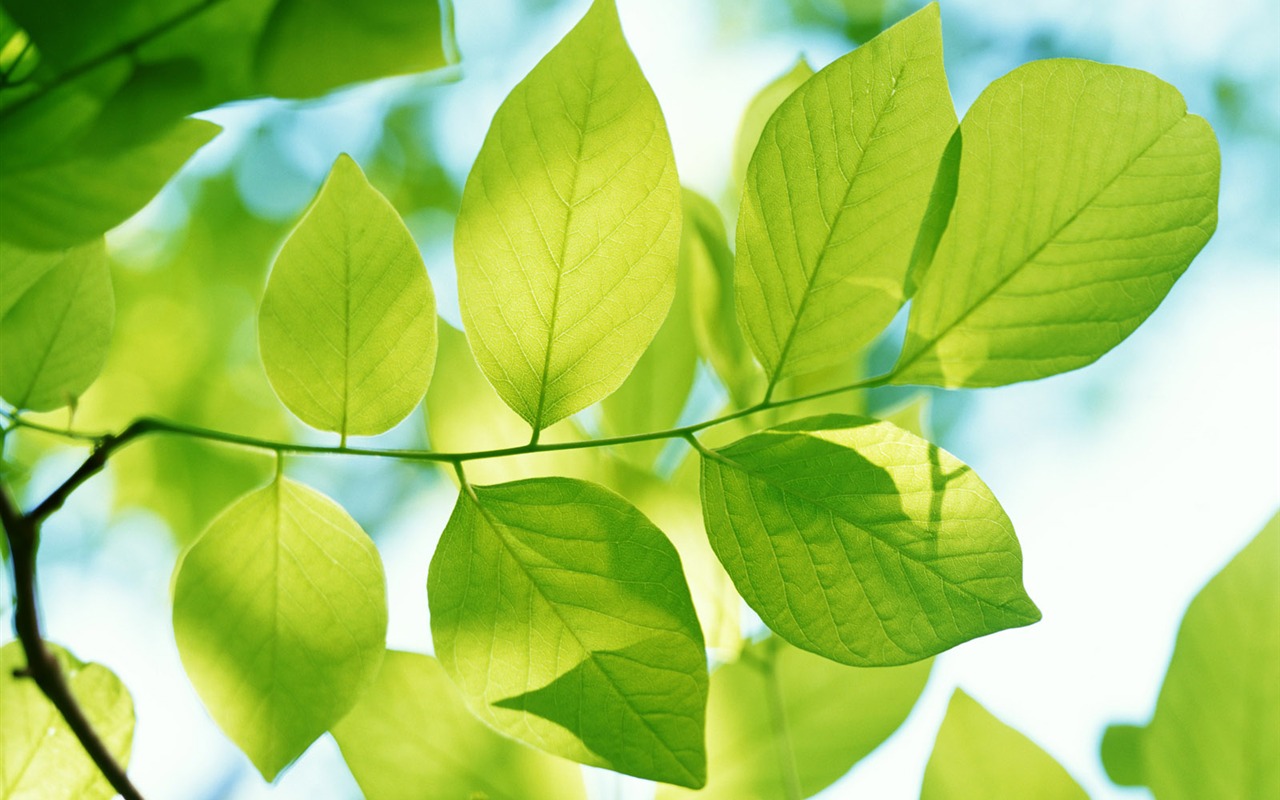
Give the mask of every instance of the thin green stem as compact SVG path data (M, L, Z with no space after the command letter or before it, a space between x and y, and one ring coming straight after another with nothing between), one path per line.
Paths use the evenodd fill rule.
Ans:
M804 796L799 776L793 744L791 740L784 702L776 672L777 640L772 639L768 648L767 657L758 662L767 688L766 694L773 733L778 745L779 755L779 765L787 795L787 800L803 800Z

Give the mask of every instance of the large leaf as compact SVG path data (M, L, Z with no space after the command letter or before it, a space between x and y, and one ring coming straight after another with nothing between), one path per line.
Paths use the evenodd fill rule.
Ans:
M1150 723L1144 728L1112 725L1103 741L1103 759L1113 780L1128 785L1146 784L1159 800L1189 800L1213 797L1280 798L1280 682L1275 679L1280 656L1280 519L1279 514L1194 597L1181 623L1171 662Z
M0 648L0 797L16 800L28 798L74 798L78 800L108 800L116 795L55 707L48 701L32 679L15 677L14 671L26 667L27 659L20 642L12 641ZM130 757L135 721L133 704L127 689L113 673L99 664L84 664L57 645L47 644L57 658L68 687L96 733L121 765L127 766Z
M702 483L703 503L711 544L746 601L774 631L797 646L855 666L883 666L914 662L976 637L1036 622L1041 615L1022 587L1022 555L1010 521L987 486L968 467L940 448L887 422L845 415L829 415L796 421L745 438L725 448L703 451Z
M504 400L537 431L607 396L621 384L661 326L674 295L680 228L680 189L666 126L658 103L622 35L613 0L596 0L582 20L515 88L499 108L465 186L455 234L455 249L463 320L478 363Z
M895 371L895 382L955 386L993 386L1046 377L1090 364L1119 343L1151 314L1212 234L1217 222L1219 151L1213 131L1202 118L1188 114L1184 100L1175 88L1142 71L1078 60L1058 59L1026 64L991 84L972 105L959 129L959 163L940 173L939 184L954 193L949 216L932 213L921 236L938 240L930 264L918 263L912 273L916 286L904 350Z
M16 408L44 411L70 404L93 382L104 366L115 315L115 304L104 241L100 240L61 252L34 252L0 243L0 343L0 396Z
M942 62L942 43L937 4L930 5L817 73L780 105L765 127L749 166L737 231L736 289L739 318L773 388L780 379L842 362L874 338L891 320L906 299L904 289L911 250L943 149L956 124Z
M464 487L430 566L428 588L433 640L442 665L461 689L472 711L500 731L560 756L638 776L697 788L705 782L704 723L707 680L703 640L675 549L639 511L610 491L585 481L548 477L486 487Z
M708 785L697 794L672 787L660 787L657 800L769 800L811 797L830 785L871 752L903 723L924 687L930 672L932 661L885 669L863 669L837 664L771 638L750 646L737 662L721 666L712 673L708 709Z
M432 657L388 650L375 684L331 731L366 800L422 800L426 786L432 797L464 799L482 797L491 800L584 800L585 792L579 767L528 748L498 734L475 718L437 661Z
M1006 725L961 690L957 690L953 695L925 772L920 800L968 800L979 797L991 800L1088 800L1088 796L1070 774L1050 756L1022 734Z
M259 315L259 342L268 377L284 404L310 426L347 435L381 434L403 419L423 400L434 367L437 341L435 302L422 257L401 218L387 200L370 185L356 163L344 155L339 157L310 209L284 245L272 270Z
M387 619L385 577L374 544L342 508L327 497L303 485L278 477L273 483L242 498L217 517L180 560L174 581L173 625L179 651L188 676L216 722L270 781L305 750L314 740L345 715L375 679L384 654Z

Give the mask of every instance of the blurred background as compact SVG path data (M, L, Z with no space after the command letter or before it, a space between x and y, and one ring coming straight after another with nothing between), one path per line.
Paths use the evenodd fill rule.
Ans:
M984 477L1013 519L1024 550L1026 587L1045 615L1042 623L969 643L938 658L929 686L904 727L820 798L914 798L949 696L958 685L1058 758L1094 798L1138 798L1146 791L1115 788L1102 773L1097 744L1107 723L1149 719L1186 603L1280 506L1280 4L1272 0L1113 0L1109 2L941 0L948 76L960 115L991 80L1029 60L1067 55L1142 68L1174 84L1217 131L1224 155L1219 231L1158 311L1123 345L1089 369L1030 384L961 393L933 392L931 422L935 438ZM142 414L264 436L323 440L291 419L270 391L257 355L254 317L271 258L341 151L352 154L403 215L423 251L444 318L459 325L451 240L461 187L495 109L510 89L586 10L588 0L463 0L454 11L462 65L448 73L380 81L305 103L255 100L204 114L226 128L145 211L108 236L120 312L107 370L81 402L76 427L111 430ZM157 798L356 798L360 796L332 740L325 736L273 786L266 785L205 714L180 665L170 626L169 580L176 555L226 503L267 479L273 462L265 456L171 439L154 439L130 449L46 525L40 564L47 637L115 670L132 692L139 717L131 771L142 790ZM817 69L919 6L883 0L618 0L624 29L665 111L683 183L733 210L729 187L734 135L743 110L757 91L803 56ZM430 653L424 581L431 553L453 503L453 486L428 467L375 460L293 459L288 471L339 500L379 543L389 573L392 647ZM25 434L9 444L9 458L26 466L24 504L41 499L84 455ZM648 797L642 782L594 772L588 777L596 797ZM376 443L423 447L426 437L420 411Z

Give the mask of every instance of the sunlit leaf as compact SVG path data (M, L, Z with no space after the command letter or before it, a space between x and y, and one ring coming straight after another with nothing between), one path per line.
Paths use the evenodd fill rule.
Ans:
M749 164L767 122L783 101L808 80L815 72L804 57L800 56L789 70L766 85L753 97L744 112L739 124L734 143L731 183L736 205L744 186Z
M27 660L21 644L14 640L0 648L0 797L18 800L41 798L75 798L79 800L105 800L117 796L58 712L29 677L15 677L14 671L25 668ZM127 689L113 673L99 664L84 664L57 645L47 644L58 660L69 688L97 734L119 763L127 766L130 757L135 721L133 704Z
M371 540L339 505L312 489L279 477L275 482L242 498L221 514L189 549L179 563L174 582L174 630L185 671L216 722L270 781L305 750L315 739L345 715L375 679L384 654L387 619L386 590L382 564Z
M658 529L624 499L592 483L563 478L529 480L462 491L431 564L428 585L433 641L442 665L459 686L472 711L500 731L557 755L638 776L697 788L706 780L703 734L707 681L703 640L675 550Z
M463 321L478 363L501 397L537 431L582 409L619 387L661 326L674 295L680 230L680 189L663 115L621 32L613 0L596 0L580 23L520 82L499 108L466 183L456 229L455 250Z
M930 263L913 267L914 296L904 350L895 371L895 382L959 387L1000 385L1045 377L1089 365L1123 340L1152 313L1215 230L1220 166L1217 142L1206 120L1188 113L1182 96L1171 86L1143 71L1079 60L1059 59L1027 63L990 85L973 104L960 127L958 172L942 171L940 185L954 181L954 201L943 233L927 228L943 217L933 209L924 234L938 240Z
M436 659L427 656L388 650L375 684L331 731L366 800L421 800L428 786L432 797L466 799L483 797L489 800L582 800L586 797L579 766L535 751L497 733L474 717Z
M259 335L263 361L274 389L291 411L313 427L343 434L371 435L384 432L406 417L423 399L433 371L437 341L435 301L421 255L398 213L367 181L354 160L341 155L308 212L286 242L273 267L260 312Z
M828 415L785 424L704 454L701 465L703 502L711 544L747 602L775 632L797 646L857 667L911 663L973 638L1038 621L1040 614L1023 589L1021 551L1010 522L988 487L965 465L940 448L889 423L852 416Z

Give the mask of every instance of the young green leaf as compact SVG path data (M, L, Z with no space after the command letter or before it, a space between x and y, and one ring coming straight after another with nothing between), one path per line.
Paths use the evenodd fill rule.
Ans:
M697 788L705 782L704 720L707 680L703 640L675 549L657 528L621 497L593 483L549 477L486 487L464 487L429 568L428 589L433 640L442 665L459 686L471 710L496 729L554 754L633 775Z
M1089 365L1122 341L1155 309L1215 230L1220 166L1216 139L1206 120L1189 114L1178 90L1143 71L1079 60L1059 59L1027 63L990 85L969 110L958 132L959 164L939 175L941 185L954 181L953 202L943 233L936 230L942 209L933 209L922 236L937 240L929 263L916 263L912 278L916 286L904 349L894 373L896 383L965 387L994 386L1045 377ZM916 256L929 259L928 248Z
M272 484L243 497L223 512L193 544L178 564L174 582L173 625L179 651L188 676L215 720L269 781L308 748L312 742L346 714L375 679L384 654L387 613L385 580L382 565L372 541L338 504L307 486L279 477Z
M464 188L454 239L463 322L480 367L505 401L537 431L592 404L619 387L659 329L674 296L680 229L680 189L665 122L655 97L623 37L613 0L596 0L582 20L513 90L498 110Z
M490 800L585 800L585 790L580 769L575 764L542 754L498 734L475 718L437 661L429 656L388 650L375 683L331 731L366 800L423 800L425 787L430 787L431 796L445 798L486 798Z
M901 308L913 238L925 209L940 156L956 124L942 61L942 41L937 5L933 3L817 73L780 105L765 127L749 167L737 231L736 287L739 318L773 388L781 378L812 371L848 358L878 334Z
M104 241L98 240L61 252L28 251L0 242L0 261L4 266L0 284L0 395L15 408L46 411L70 404L97 378L105 362L115 315L115 302Z
M0 798L75 798L79 800L107 800L117 795L89 757L61 715L30 678L14 676L14 671L26 667L27 659L20 642L12 641L0 648ZM99 664L84 664L59 646L48 644L61 666L65 680L88 721L120 765L127 766L131 752L135 721L133 703L127 690L117 676Z
M955 690L925 771L921 800L969 800L978 796L995 800L1088 800L1088 796L1071 775L1050 756L1022 734L1000 721L961 690Z
M773 630L796 646L854 666L887 666L917 661L976 637L1036 622L1041 614L1023 590L1021 551L1009 520L988 487L968 467L937 446L883 421L829 414L778 426L717 450L703 450L702 483L703 505L710 542L746 601Z
M347 436L383 433L407 416L424 398L434 367L437 342L435 301L420 252L402 220L387 200L370 185L353 159L340 155L312 205L282 249L271 272L259 315L259 343L264 364L273 388L287 407L308 425Z
M1280 652L1280 513L1194 597L1180 625L1172 659L1151 721L1145 728L1112 725L1103 741L1103 758L1112 779L1125 784L1146 784L1160 800L1189 800L1213 797L1280 798L1280 681L1274 680Z
M830 785L881 744L904 722L927 682L932 664L930 660L893 668L863 669L841 665L770 638L751 645L737 661L717 668L711 676L708 710L708 785L697 794L668 786L659 787L657 800L731 800L811 797Z
M741 197L751 158L756 149L767 122L783 101L804 84L815 72L804 57L800 56L789 70L766 85L752 98L741 118L735 138L731 171L731 186L735 207Z

